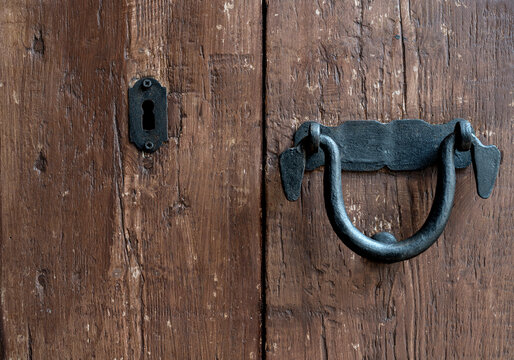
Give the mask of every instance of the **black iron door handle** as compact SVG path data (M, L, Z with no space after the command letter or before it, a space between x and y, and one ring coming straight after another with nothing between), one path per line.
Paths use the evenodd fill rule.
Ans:
M295 147L284 151L280 156L281 177L287 199L293 201L300 197L302 179L305 169L310 170L324 164L324 192L325 206L331 225L340 239L351 249L363 257L382 262L395 262L405 260L418 255L430 247L442 233L449 218L453 204L456 182L455 168L464 168L473 160L478 193L481 197L486 198L490 195L499 169L500 153L495 146L484 146L473 133L470 123L461 119L457 119L447 124L441 125L431 125L419 120L398 120L388 124L366 121L350 121L336 128L324 127L317 123L311 122L303 124L295 135ZM434 163L438 163L438 179L432 207L427 219L419 231L412 236L402 241L397 241L392 234L385 232L378 233L370 238L359 231L351 222L346 212L342 192L341 169L364 171L376 170L386 166L392 170L412 170L421 169Z

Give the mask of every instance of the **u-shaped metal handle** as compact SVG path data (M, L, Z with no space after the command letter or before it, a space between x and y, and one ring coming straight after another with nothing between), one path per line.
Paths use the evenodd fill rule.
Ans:
M456 181L454 159L454 150L455 138L454 134L450 134L444 139L440 149L440 160L438 170L438 177L435 196L432 207L427 219L421 229L412 236L402 241L397 241L392 234L385 232L377 233L371 238L360 232L351 222L346 212L342 193L340 156L338 147L330 137L321 134L320 145L326 156L326 160L324 176L324 197L326 210L331 224L337 235L348 247L361 256L374 260L385 262L395 262L405 260L418 255L430 247L442 233L450 216L455 190Z
M392 234L385 232L378 233L370 238L359 231L351 222L346 212L343 198L341 182L342 162L340 148L332 136L322 134L320 124L312 122L308 126L308 133L300 142L297 148L290 149L288 154L281 156L281 169L284 188L287 196L293 185L298 187L298 180L299 176L303 177L303 169L299 170L293 168L302 167L300 156L307 157L318 152L319 147L323 150L325 167L324 174L324 198L327 215L334 230L338 236L351 250L364 257L377 261L390 263L409 259L418 255L429 248L441 235L449 219L453 203L456 183L455 164L456 153L468 151L473 148L473 159L479 192L482 197L488 197L492 189L498 170L500 154L497 148L493 146L484 147L474 135L469 122L461 120L454 124L454 131L446 135L435 152L438 165L438 174L436 190L431 210L424 224L413 236L399 242ZM484 163L488 163L489 167L484 169Z

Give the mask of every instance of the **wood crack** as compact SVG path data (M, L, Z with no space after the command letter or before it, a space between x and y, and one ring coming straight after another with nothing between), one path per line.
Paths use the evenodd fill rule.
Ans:
M139 297L138 301L140 306L139 323L140 328L141 354L141 358L144 358L144 350L145 346L144 337L144 316L145 312L144 291L144 284L145 280L141 262L137 255L132 252L134 250L138 253L138 249L133 248L130 238L126 233L126 224L124 203L121 192L124 187L124 181L125 177L122 159L123 155L120 144L120 131L117 116L117 106L113 103L113 121L114 139L115 155L117 162L117 166L114 166L115 183L116 195L118 204L121 230L121 234L123 241L123 249L126 263L128 267L129 273L127 284L130 292L131 277L134 277L132 269L136 266L136 272L139 276Z
M403 16L402 11L401 0L398 0L398 4L400 21L400 37L402 53L402 59L403 81L403 93L402 114L402 118L406 116L407 94L407 78L406 61L406 57L405 40L403 28Z
M361 83L362 98L361 105L363 109L364 113L364 118L368 120L368 106L366 78L366 70L363 64L363 49L364 45L363 36L364 7L362 0L360 2L360 18L358 23L359 27L359 36L358 40L359 52L359 70L361 77L362 85Z
M30 327L27 323L27 358L28 360L32 360L33 358L33 341Z
M321 317L321 344L322 360L327 360L329 359L328 354L327 342L326 337L326 333L325 318L323 314Z
M262 145L261 150L262 154L261 165L261 242L261 247L260 291L260 335L261 339L260 344L261 359L266 360L267 356L266 347L267 349L267 318L268 314L267 303L267 244L267 210L266 190L267 168L267 128L266 124L267 120L266 114L267 110L267 44L268 0L262 1L262 33L261 50L262 56L261 61L262 77L261 90L262 94L261 121L261 129Z

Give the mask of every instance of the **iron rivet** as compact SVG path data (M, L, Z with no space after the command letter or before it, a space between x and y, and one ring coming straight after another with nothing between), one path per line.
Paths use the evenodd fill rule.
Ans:
M143 82L143 87L148 89L149 88L152 86L152 81L149 79L144 79Z
M148 140L145 144L145 148L148 150L152 150L154 146L153 142L149 141Z

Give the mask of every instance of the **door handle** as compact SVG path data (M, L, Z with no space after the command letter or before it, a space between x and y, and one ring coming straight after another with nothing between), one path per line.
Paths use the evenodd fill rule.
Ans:
M469 122L462 119L456 119L446 124L432 125L420 120L398 120L385 124L374 121L348 121L337 127L326 127L314 122L303 123L295 134L295 147L286 150L280 156L280 169L283 188L287 199L293 202L299 198L301 191L301 185L305 170L312 170L324 164L324 201L329 220L334 230L343 243L359 255L375 261L391 263L406 260L418 255L430 247L442 233L448 221L453 204L456 182L455 168L466 168L472 161L479 196L486 199L490 196L498 173L501 155L496 146L484 146L475 135ZM439 167L436 190L432 206L427 219L421 228L413 236L398 242L393 235L387 232L381 232L369 237L360 232L351 222L346 212L342 193L341 170L362 171L371 171L386 167L392 170L419 170L436 163Z

